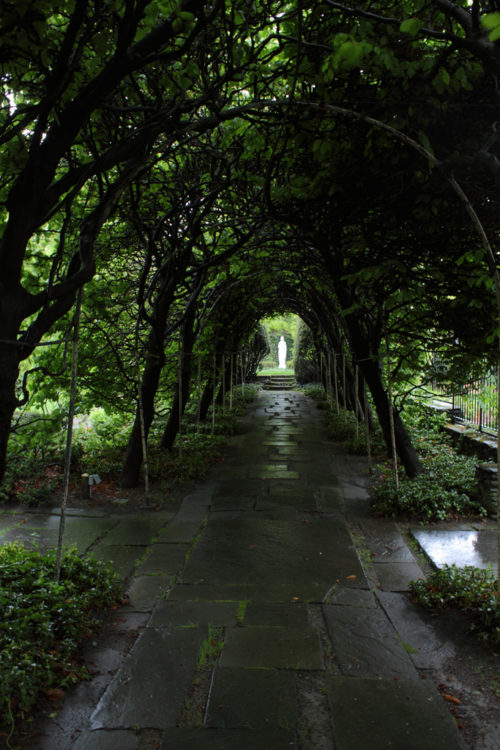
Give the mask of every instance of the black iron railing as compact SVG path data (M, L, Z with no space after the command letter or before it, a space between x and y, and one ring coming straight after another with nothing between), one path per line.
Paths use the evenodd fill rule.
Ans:
M498 429L498 379L494 373L475 380L459 388L451 386L441 386L439 398L448 401L451 407L451 416L453 421L470 425L487 434L497 435Z

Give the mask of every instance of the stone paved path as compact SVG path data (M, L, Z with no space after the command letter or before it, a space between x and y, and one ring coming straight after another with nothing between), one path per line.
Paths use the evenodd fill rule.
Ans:
M423 575L394 523L370 520L367 510L364 460L337 454L324 435L322 413L299 392L263 392L245 419L247 430L237 438L217 476L185 497L178 512L131 517L69 517L67 541L101 558L113 560L122 574L129 577L130 604L114 624L115 642L104 650L95 645L93 680L77 687L33 747L37 750L189 750L352 750L397 748L427 750L463 748L456 726L436 688L416 671L429 665L429 633L423 623L405 610L408 581ZM54 543L57 517L38 513L21 525L4 515L0 517L1 542L15 537L49 546ZM205 654L217 641L223 645L213 670L199 669ZM355 547L373 558L368 581ZM451 645L432 643L432 659L440 647L449 656Z

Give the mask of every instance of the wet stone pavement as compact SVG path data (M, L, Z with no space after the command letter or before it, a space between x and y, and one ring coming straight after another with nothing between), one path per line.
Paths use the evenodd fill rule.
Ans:
M178 512L149 512L139 516L117 516L73 510L67 520L66 542L101 559L111 560L128 582L129 604L118 612L105 644L88 645L92 679L69 692L55 717L43 725L41 735L29 746L37 750L226 750L337 750L403 748L410 750L452 750L464 747L453 719L432 681L425 678L436 660L449 658L453 645L437 639L405 595L409 581L424 575L394 522L371 519L368 512L365 459L344 456L325 436L322 413L300 392L262 392L244 419L244 432L234 438L224 463L184 498ZM4 513L0 515L0 542L16 539L45 548L56 545L58 515ZM209 672L200 663L215 637L223 644L219 656Z

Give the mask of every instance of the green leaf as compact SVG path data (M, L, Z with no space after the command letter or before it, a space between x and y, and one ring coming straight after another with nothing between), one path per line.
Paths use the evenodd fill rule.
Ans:
M347 41L342 44L339 49L336 56L336 60L341 63L344 67L351 68L359 66L363 57L363 48L361 44L354 41Z
M500 38L500 12L494 12L485 15L481 18L481 22L483 26L488 32L488 38L492 43Z
M491 30L497 27L500 23L500 12L494 12L483 15L481 19L481 23L486 30Z
M402 22L399 27L401 32L409 34L411 36L417 36L420 29L420 23L419 19L415 18L410 18Z
M246 20L245 15L240 11L235 9L234 14L234 23L236 26L240 26L244 24L245 24Z

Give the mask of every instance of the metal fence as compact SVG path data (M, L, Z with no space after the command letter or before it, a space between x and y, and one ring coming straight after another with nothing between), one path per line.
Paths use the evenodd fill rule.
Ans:
M477 379L459 388L451 386L440 388L440 399L450 403L452 421L470 425L487 434L496 435L498 431L498 379L495 373L490 375Z

